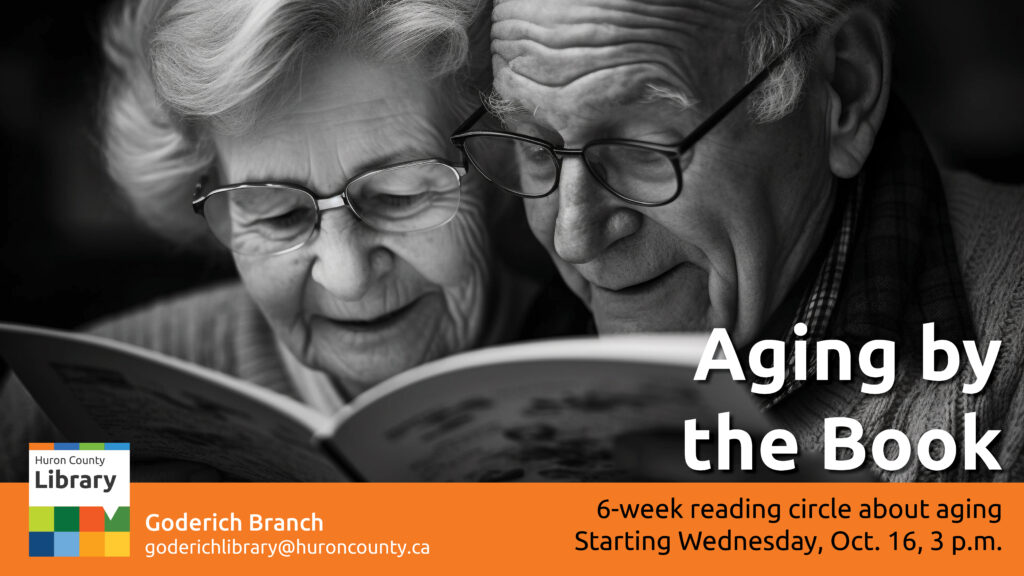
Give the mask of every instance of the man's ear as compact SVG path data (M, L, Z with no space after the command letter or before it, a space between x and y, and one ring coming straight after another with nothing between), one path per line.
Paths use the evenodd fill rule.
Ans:
M822 53L829 112L829 164L834 175L841 178L852 178L860 172L871 150L887 109L891 79L891 49L884 21L880 16L861 6L840 17L830 28L832 34L828 36Z

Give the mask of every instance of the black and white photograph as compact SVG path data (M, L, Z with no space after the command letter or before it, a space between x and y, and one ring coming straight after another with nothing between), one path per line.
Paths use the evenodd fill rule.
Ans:
M133 482L554 482L697 481L1024 482L1024 3L987 0L85 0L70 5L20 5L0 45L0 117L5 183L0 281L0 481L26 482L28 443L130 442ZM764 458L766 437L788 439L791 450Z

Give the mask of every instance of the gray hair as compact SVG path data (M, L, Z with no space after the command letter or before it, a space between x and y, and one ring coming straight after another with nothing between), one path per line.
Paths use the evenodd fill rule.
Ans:
M191 215L189 200L194 184L212 165L216 156L209 136L211 130L242 131L288 97L305 63L337 48L374 61L416 65L430 79L450 87L452 109L461 113L471 104L472 86L489 84L487 0L127 0L115 9L105 26L103 41L108 67L102 113L103 150L109 172L142 218L159 231L179 238L202 232L202 223Z
M783 118L792 111L800 101L813 48L811 43L801 43L806 37L805 32L826 30L837 18L856 6L864 6L886 18L890 0L758 0L752 11L747 30L748 54L748 77L753 77L786 50L792 50L791 54L773 71L763 85L751 98L751 114L757 122L769 122Z

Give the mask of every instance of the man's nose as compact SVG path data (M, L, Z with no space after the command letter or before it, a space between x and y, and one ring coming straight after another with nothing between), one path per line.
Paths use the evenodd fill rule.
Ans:
M323 216L318 233L313 245L316 259L312 268L312 278L331 294L343 300L354 301L364 297L374 285L390 272L394 265L394 254L379 242L379 234L353 219L350 214L328 213Z
M625 205L601 185L587 169L582 159L570 157L563 160L558 189L558 211L554 233L554 250L566 262L576 264L584 263L594 259L615 242L636 232L642 224L642 215Z

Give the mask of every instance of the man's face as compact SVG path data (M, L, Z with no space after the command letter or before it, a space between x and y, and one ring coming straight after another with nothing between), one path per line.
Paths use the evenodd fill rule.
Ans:
M754 124L744 103L697 144L684 171L681 196L666 206L647 208L627 204L604 189L577 157L564 157L558 190L546 198L524 200L532 231L551 254L567 283L591 309L601 332L705 330L715 327L729 328L737 342L749 342L763 326L807 264L821 240L833 201L827 151L826 99L814 93L816 82L810 77L802 106L784 119L768 124ZM517 109L506 120L511 130L538 136L560 146L578 147L596 138L625 138L670 144L678 142L747 82L744 28L751 0L652 2L645 0L507 0L495 2L493 33L495 91Z

